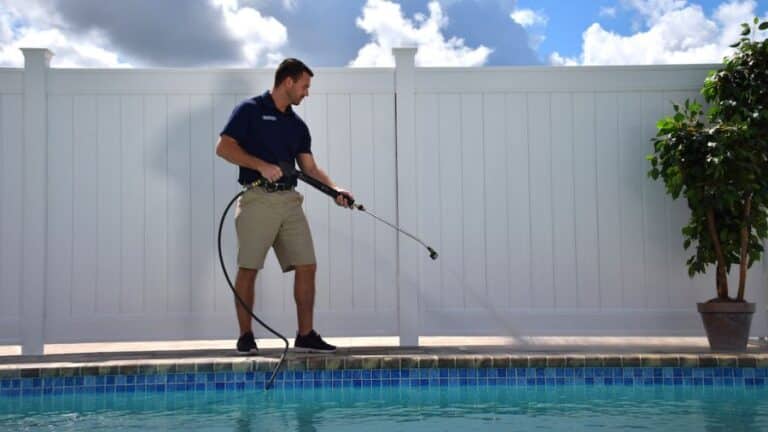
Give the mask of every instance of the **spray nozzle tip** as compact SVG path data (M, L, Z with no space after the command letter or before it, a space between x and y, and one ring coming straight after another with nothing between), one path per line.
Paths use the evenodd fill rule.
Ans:
M438 258L438 254L435 250L430 247L427 247L428 250L430 254L430 258L433 260L435 260Z

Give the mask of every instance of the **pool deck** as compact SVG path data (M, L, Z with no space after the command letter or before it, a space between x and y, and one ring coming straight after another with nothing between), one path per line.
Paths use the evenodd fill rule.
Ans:
M518 339L486 338L427 338L417 347L399 347L396 338L367 338L363 340L327 338L340 347L334 354L309 354L288 352L285 364L286 370L394 369L421 368L498 368L659 367L727 367L768 368L768 343L764 340L752 339L745 353L720 353L710 351L705 338L649 338L645 337L623 338L559 338L550 337ZM282 353L277 340L259 341L261 348L257 356L240 356L232 348L234 341L217 341L90 344L46 346L46 355L24 356L14 353L14 348L0 347L0 378L131 374L184 373L220 371L246 372L272 370Z

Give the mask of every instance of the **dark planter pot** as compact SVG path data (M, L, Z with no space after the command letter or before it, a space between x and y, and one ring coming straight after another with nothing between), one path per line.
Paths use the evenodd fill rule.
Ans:
M755 310L755 303L697 303L712 351L746 351L752 317Z

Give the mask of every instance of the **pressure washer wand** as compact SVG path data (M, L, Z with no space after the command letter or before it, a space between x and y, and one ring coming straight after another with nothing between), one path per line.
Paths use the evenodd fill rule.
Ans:
M356 209L365 213L386 224L401 233L407 236L421 244L428 250L430 258L434 260L438 259L438 253L431 247L415 236L409 233L397 226L381 218L370 212L361 204L355 204L354 199L350 196L333 188L317 179L297 169L290 164L281 164L281 169L286 176L295 176L300 180L312 186L335 200L339 195L343 195L348 202L351 209Z
M435 250L413 235L385 220L368 211L360 204L357 209L362 211L368 214L378 220L386 224L405 235L416 241L425 247L429 251L430 259L437 260L438 254Z

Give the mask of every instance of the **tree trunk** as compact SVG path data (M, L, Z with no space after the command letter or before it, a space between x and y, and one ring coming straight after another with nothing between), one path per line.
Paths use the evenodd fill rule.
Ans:
M716 227L715 214L714 209L707 209L707 220L709 233L715 249L717 260L717 272L716 276L717 296L721 299L728 299L728 286L725 261Z
M747 197L744 207L744 218L743 222L744 224L741 229L740 248L740 268L739 283L737 301L744 301L744 295L747 272L747 255L749 236L751 229L750 217L752 194L750 193Z

